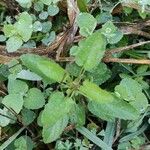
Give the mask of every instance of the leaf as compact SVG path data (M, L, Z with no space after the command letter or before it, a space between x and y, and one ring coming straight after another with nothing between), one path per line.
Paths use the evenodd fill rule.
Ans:
M20 48L22 46L23 42L21 38L17 36L13 36L9 38L6 42L6 48L8 52L14 52Z
M43 11L44 5L41 1L36 1L38 2L34 2L34 9L39 12L42 11Z
M66 65L66 69L69 74L73 76L78 77L80 73L82 68L80 67L75 63L70 63Z
M70 115L70 119L73 124L76 124L77 127L82 126L85 124L85 118L86 118L85 114L85 110L83 106L79 104L76 104L72 110Z
M17 21L14 25L18 33L21 37L23 41L27 42L31 37L33 31L32 24L32 18L27 12L23 12L19 17L18 23Z
M22 119L22 123L27 126L33 122L36 117L36 114L32 111L27 109L23 109L21 112Z
M17 78L31 81L40 81L43 79L41 77L34 73L29 71L30 70L22 70L17 74Z
M96 85L100 85L108 80L111 76L111 72L107 67L107 65L103 63L99 63L97 67L94 68L85 74L89 77L92 78L93 83L98 84Z
M41 2L42 2L46 5L50 5L52 2L52 0L41 0Z
M43 107L45 103L44 95L43 94L39 89L35 88L31 88L28 92L25 98L24 99L24 107L26 107L28 109L38 109Z
M61 82L66 80L69 79L69 76L65 70L60 66L52 60L46 59L48 58L37 56L39 55L29 54L25 54L21 56L21 61L23 62L23 66L24 65L28 68L33 72L42 77L44 80L52 82L50 81L52 80L56 82Z
M8 93L11 94L16 94L25 95L25 94L28 90L28 85L24 82L23 81L10 78L9 77L8 83L8 87L7 85L8 91Z
M32 0L16 0L19 4L21 6L25 8L30 8L32 4Z
M58 15L59 9L60 8L55 5L51 5L47 7L49 8L47 10L49 15L51 16L55 16L57 13Z
M0 67L0 81L4 81L7 80L7 79L9 75L10 74L8 65L1 64Z
M109 146L112 147L114 141L114 137L116 128L116 123L112 122L107 122L107 124L105 132L105 136L103 141Z
M0 35L0 42L2 42L6 41L6 36L2 35Z
M120 83L120 84L115 87L115 92L123 99L129 102L132 106L136 108L139 113L141 113L146 110L146 109L148 106L148 101L146 97L142 91L142 87L141 86L137 81L132 79L133 78L124 78Z
M25 128L26 127L23 127L14 134L0 146L0 150L5 150L17 137Z
M34 148L34 144L32 140L29 136L23 136L19 137L19 138L15 140L14 145L16 147L15 150L32 150Z
M3 30L6 37L10 37L14 35L16 32L16 31L15 27L11 24L5 24Z
M101 32L107 39L108 43L113 44L117 43L122 39L123 35L123 34L111 21L107 21L102 27Z
M85 70L90 70L98 65L101 60L103 57L105 52L106 46L106 41L104 36L99 32L96 32L94 33L90 36L84 40L80 41L79 44L78 50L76 55L75 57L75 61L79 66L83 66Z
M94 134L87 129L83 127L79 127L81 128L77 128L78 133L79 132L91 141L99 147L105 150L114 150L110 147L99 138Z
M10 123L10 119L7 117L6 116L9 116L8 110L5 108L4 109L0 109L0 127L4 127L8 125ZM4 114L5 116L3 116Z
M77 23L80 29L80 33L81 35L86 37L92 34L95 28L96 28L97 22L95 18L89 13L80 13L77 17Z
M23 106L23 96L20 94L10 94L6 96L5 96L2 101L3 104L9 108L14 110L18 115L21 110Z
M65 117L59 120L52 126L48 127L44 127L42 133L42 135L44 143L50 143L58 139L67 125L68 123L68 118L66 115Z
M46 104L44 109L42 113L41 120L42 123L44 127L50 127L54 125L57 121L63 118L68 114L69 114L69 113L73 107L74 103L72 99L70 98L65 98L63 94L64 93L58 92L54 92L50 97L48 104Z
M83 12L87 12L88 10L88 9L87 5L86 0L77 0L77 4L80 11Z
M40 21L36 21L35 23L34 21L33 28L34 32L41 31L42 31L42 23Z
M48 17L48 12L47 11L43 11L39 14L39 18L42 20L46 20Z
M138 118L139 114L134 107L127 103L127 102L122 100L118 98L114 95L109 92L106 91L100 88L96 85L88 81L84 81L82 86L80 86L79 91L90 100L89 104L88 105L89 110L94 114L99 117L103 117L101 118L107 120L112 120L112 117L117 118L123 119L126 120L133 120Z

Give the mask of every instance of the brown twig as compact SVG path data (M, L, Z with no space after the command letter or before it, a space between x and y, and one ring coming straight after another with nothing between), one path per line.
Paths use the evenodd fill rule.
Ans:
M148 44L150 43L150 39L149 41L146 41L134 44L127 46L113 49L110 50L106 50L106 52L105 56L112 54L121 52L129 50L143 45Z
M134 64L150 64L150 60L144 59L136 60L138 59L125 59L117 58L113 58L107 57L109 58L105 58L104 57L103 62L108 63L112 62L121 63Z

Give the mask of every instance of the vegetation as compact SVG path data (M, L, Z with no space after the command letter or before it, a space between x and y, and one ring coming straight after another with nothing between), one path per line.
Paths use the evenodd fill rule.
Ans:
M115 149L120 150L145 149L150 149L150 138L149 134L150 122L150 82L149 78L150 72L150 29L150 0L65 0L0 0L0 65L0 150L30 150L34 149L47 150L110 150Z

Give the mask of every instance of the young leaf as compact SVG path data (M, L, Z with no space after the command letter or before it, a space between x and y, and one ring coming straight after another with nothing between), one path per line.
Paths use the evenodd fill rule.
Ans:
M68 123L68 118L66 115L65 117L57 121L53 126L47 127L43 127L42 134L43 139L44 143L50 143L58 139L67 125Z
M50 97L48 104L46 104L44 109L42 113L41 120L42 123L44 127L50 127L54 125L57 121L63 118L70 112L74 104L74 101L70 98L65 98L63 94L64 93L58 92L54 92L56 93L53 93Z
M21 61L22 59L23 65L24 65L32 71L34 72L43 78L44 80L52 82L50 81L52 80L56 82L61 82L67 80L69 77L68 73L60 66L52 60L46 59L48 58L41 57L37 55L31 54L25 54L21 56Z
M114 95L109 92L106 91L100 88L96 85L88 81L84 81L82 86L80 86L79 91L85 96L89 99L90 99L90 101L88 105L89 110L97 116L101 117L106 120L110 120L110 118L107 119L107 116L111 116L115 118L119 118L127 120L130 120L138 118L139 114L134 107L129 104L126 102L118 98Z
M21 110L23 106L23 96L19 94L10 94L6 96L5 96L2 101L3 104L9 108L14 110L18 115Z
M92 34L94 30L95 29L97 24L97 20L89 13L80 13L77 18L77 23L80 29L80 33L81 35L86 37Z
M18 36L13 36L9 38L6 42L6 48L8 52L14 52L21 47L23 43L22 39Z
M94 33L90 36L84 40L83 39L80 43L79 41L79 45L77 53L75 57L75 61L79 66L83 66L85 70L90 70L98 65L101 60L103 57L105 52L106 46L106 40L104 36L99 32L96 32Z
M28 109L38 109L43 107L45 103L44 95L43 94L40 90L36 88L33 88L29 90L26 97L24 99L24 107L26 107Z
M130 78L124 78L120 83L120 84L115 87L115 92L118 93L121 98L127 101L140 112L142 113L148 106L148 101L146 97L142 91L142 87L141 86L137 81Z

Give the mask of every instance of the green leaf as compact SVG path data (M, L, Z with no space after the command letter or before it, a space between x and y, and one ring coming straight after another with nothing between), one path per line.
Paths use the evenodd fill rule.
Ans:
M127 120L133 120L138 118L139 114L134 107L129 104L125 101L121 100L111 93L104 90L100 88L96 85L88 81L84 81L82 86L80 86L79 91L90 100L88 106L89 110L94 114L99 117L106 120L112 120L113 117ZM107 118L108 117L110 118Z
M99 63L99 65L88 72L86 73L88 77L92 78L93 83L97 83L95 84L100 85L108 80L111 76L111 72L107 67L107 65L103 63Z
M36 21L35 23L34 21L33 28L34 32L41 31L42 31L42 23L40 21Z
M32 4L32 0L16 0L19 4L21 6L25 8L30 8Z
M41 1L36 1L38 2L34 2L34 9L39 12L39 11L43 11L44 5Z
M48 12L47 11L43 11L39 14L39 18L42 20L48 19L47 18L48 16Z
M71 122L74 124L76 124L76 126L79 126L77 127L82 126L85 124L85 118L86 118L85 114L85 110L83 106L79 104L76 104L72 110L70 116Z
M31 138L27 136L23 136L19 137L19 138L15 140L14 145L16 147L15 150L32 150L34 148L34 144Z
M24 99L24 107L26 107L28 109L38 109L43 107L45 103L44 95L43 94L40 90L36 88L33 88L29 90L25 98Z
M0 109L0 126L3 127L7 126L10 123L10 119L7 117L6 116L9 116L8 110L5 107L4 109ZM2 115L5 115L5 116L2 116ZM1 114L3 114L1 115Z
M17 32L15 28L12 24L5 24L3 30L6 37L11 37L12 36Z
M23 96L19 94L10 94L6 96L5 96L2 101L3 104L9 108L14 110L18 115L21 110L23 106Z
M21 38L17 36L13 36L9 38L6 42L6 48L8 52L14 52L20 48L22 46L23 42Z
M39 0L42 2L46 5L51 5L51 4L53 0Z
M49 127L44 127L42 133L42 135L44 143L50 143L58 139L67 125L68 123L68 118L66 115L65 117L59 120L53 125Z
M83 12L87 12L88 10L88 9L87 5L86 0L77 0L77 4L80 11Z
M87 13L80 13L77 17L77 23L80 29L80 33L81 35L86 37L92 34L95 28L96 28L97 22L96 20L91 14Z
M0 35L0 42L2 42L6 41L6 36L2 35Z
M45 22L43 22L42 25L42 32L44 33L48 33L52 27L52 23L49 21Z
M108 43L113 44L117 43L122 39L123 35L123 33L110 21L108 21L102 26L101 33L106 36Z
M16 94L25 95L25 94L28 90L28 85L24 82L23 81L10 78L9 77L8 83L8 87L7 85L8 91L8 93L11 94Z
M141 86L137 81L132 79L133 78L124 78L120 83L120 84L115 87L115 91L117 94L118 95L123 99L129 102L132 106L136 108L139 113L141 113L146 110L146 109L148 106L148 101L146 97L142 91L142 87Z
M8 65L6 65L2 64L1 66L0 64L0 81L4 81L7 80L7 79L9 75L10 74Z
M29 71L30 70L22 70L17 74L17 78L26 80L35 81L40 81L43 79L41 77L34 73Z
M66 65L66 69L69 74L70 72L70 75L77 77L78 77L80 73L82 68L80 67L75 63L70 63Z
M32 111L27 109L23 109L21 112L22 119L22 123L27 126L33 122L36 117L36 114Z
M37 75L41 76L44 80L52 82L50 81L52 80L56 82L60 82L65 81L70 78L66 71L60 66L52 60L48 59L44 57L41 57L37 55L31 54L25 54L21 56L21 61L22 59L23 65L24 65L32 71L36 73Z
M68 114L69 114L70 110L73 108L74 102L71 98L65 98L63 94L64 93L58 92L54 92L50 97L48 104L46 104L44 109L42 113L41 121L44 127L50 127L54 125L57 121L63 118Z
M99 32L96 32L94 33L86 39L79 42L78 52L77 53L75 57L75 61L79 66L83 66L85 70L90 70L97 66L103 57L105 52L106 46L106 41L104 36Z
M49 15L51 16L55 16L57 13L58 15L59 9L60 8L55 5L51 5L47 7L49 8L47 10Z
M27 12L23 12L19 17L18 23L17 21L14 25L18 33L21 37L23 41L27 42L31 37L33 31L32 22L32 18Z

